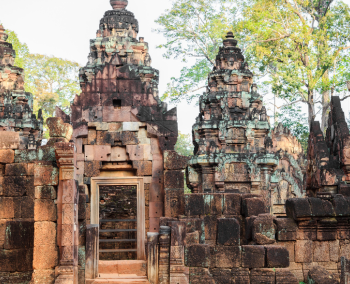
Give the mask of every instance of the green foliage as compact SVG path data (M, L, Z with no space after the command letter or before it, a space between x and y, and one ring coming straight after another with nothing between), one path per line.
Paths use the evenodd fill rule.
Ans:
M54 114L55 107L58 106L67 113L69 112L70 103L73 99L75 94L79 93L80 89L78 77L80 65L77 63L55 57L37 54L31 54L26 44L22 43L18 38L15 32L7 30L8 36L9 34L8 42L12 43L17 55L16 58L15 65L24 69L25 73L25 90L33 94L34 100L34 113L38 113L39 109L43 110L44 121L49 117L53 116Z
M246 52L250 60L252 69L257 73L269 75L267 81L273 92L288 105L293 105L304 102L308 107L308 124L314 118L320 109L316 104L320 104L326 110L329 106L329 93L340 93L346 89L346 81L350 74L350 68L347 57L348 53L350 36L350 8L341 1L332 1L325 2L321 0L308 1L302 0L246 0L242 8L243 20L239 24L240 35L244 36L248 46ZM322 116L326 115L325 111Z
M43 117L45 119L54 115L55 106L59 106L64 111L68 113L70 108L70 103L73 99L75 94L80 93L80 88L78 78L78 74L80 66L77 63L51 56L36 54L30 54L26 59L25 69L27 74L26 79L26 90L32 93L35 101L34 106L35 112L43 108Z
M164 58L178 58L184 62L190 62L192 66L183 68L179 78L172 78L165 93L163 95L162 99L170 98L170 101L177 102L184 99L190 101L200 95L192 93L205 87L208 72L210 72L215 64L215 58L225 36L229 30L232 30L235 22L236 9L234 0L177 0L173 2L172 8L168 10L155 21L161 27L155 30L163 35L167 41L166 43L158 46L158 48L165 49Z
M189 156L193 155L194 146L193 145L191 139L191 135L189 134L183 134L179 132L178 138L177 142L175 146L175 151L181 155L185 156Z
M25 57L26 59L29 55L29 49L27 45L19 40L17 34L13 31L7 30L6 33L8 34L8 38L7 41L12 44L15 51L16 51L15 66L17 66L21 68L24 68L25 66Z

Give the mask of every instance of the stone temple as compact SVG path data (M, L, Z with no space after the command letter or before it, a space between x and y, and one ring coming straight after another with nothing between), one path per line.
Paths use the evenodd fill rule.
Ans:
M106 12L100 22L95 39L90 41L90 52L86 66L80 70L81 95L74 98L69 116L56 107L56 116L46 120L51 138L42 146L43 118L33 114L33 95L24 91L24 70L14 66L15 53L2 26L0 32L0 283L49 283L100 284L104 283L201 284L315 283L322 284L350 284L350 136L339 97L332 97L327 131L324 136L317 121L312 122L307 155L303 153L301 145L281 123L272 130L262 99L253 80L253 75L232 32L228 32L216 58L216 65L208 77L208 90L200 97L198 116L193 126L194 154L190 157L179 156L174 150L178 135L177 109L169 109L158 97L159 71L153 68L147 42L138 35L139 25L133 13L127 10L127 0L111 0L112 10ZM185 195L185 182L192 193Z

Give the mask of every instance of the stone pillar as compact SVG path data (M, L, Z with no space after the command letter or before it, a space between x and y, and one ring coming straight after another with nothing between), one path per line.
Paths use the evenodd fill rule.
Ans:
M184 248L186 236L186 226L185 222L172 221L167 224L171 227L171 235L170 258L170 283L187 284L189 283L189 268L185 267L184 258Z
M85 275L85 279L88 280L92 280L97 278L98 276L98 269L99 255L98 251L99 239L99 225L97 224L93 224L91 225L87 225L86 232L86 254Z
M346 284L350 283L350 262L347 258L343 257L341 257L341 279L340 284Z
M74 143L68 143L60 142L55 144L56 154L56 158L59 169L59 183L57 200L58 214L58 226L57 239L60 252L59 266L56 269L56 279L55 283L78 283L78 214L77 210L78 204L78 195L76 185L74 178L75 171L74 160Z
M158 275L159 255L159 233L152 232L148 232L147 235L148 240L147 245L148 251L147 249L148 255L148 279L151 284L158 284Z
M160 226L159 247L159 284L169 284L170 276L170 227L166 226Z

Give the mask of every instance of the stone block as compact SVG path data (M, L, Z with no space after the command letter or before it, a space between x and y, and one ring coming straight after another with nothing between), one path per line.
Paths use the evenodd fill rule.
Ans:
M3 189L4 195L10 197L20 197L24 195L30 196L34 196L34 178L31 176L5 176L4 178Z
M56 268L54 267L58 265L58 251L56 245L45 245L41 246L36 246L34 247L33 266L34 269L51 269Z
M151 218L156 217L154 218L159 218L163 216L164 216L164 203L162 202L150 202L149 205L149 217Z
M332 201L336 215L337 216L341 217L345 217L350 216L350 207L347 201L344 197L343 195L338 194L333 197Z
M204 215L204 195L202 194L186 194L185 197L185 214L190 217L195 216Z
M214 215L221 215L223 214L224 200L224 195L219 193L213 193L215 194L210 194L211 196L211 203L210 210L209 214Z
M17 163L15 164L7 164L5 168L5 175L8 176L24 176L35 175L33 174L35 173L30 170L33 169L32 164L24 163ZM31 165L30 167L28 166Z
M329 242L327 241L314 241L313 244L313 261L316 262L329 262L330 260L330 249Z
M217 220L217 241L218 245L235 246L239 246L240 244L240 225L236 218L221 218Z
M111 146L109 145L85 145L85 161L110 161L111 159Z
M242 251L242 267L245 268L261 268L265 267L265 250L264 246L250 245L246 245L241 247Z
M34 164L34 185L37 186L42 186L47 185L45 186L52 185L58 185L58 168L55 167L51 165L44 164L44 163L39 162Z
M261 214L253 221L252 230L253 238L257 243L262 245L274 243L275 241L275 233L276 235L275 225L273 221L274 219L272 215L268 214Z
M189 272L189 283L194 284L200 284L204 283L209 284L216 284L214 279L212 275L210 274L209 269L205 268L197 267L190 267Z
M18 208L20 213L21 218L34 218L34 198L29 196L24 196L22 197L17 199L18 202L20 202L20 208Z
M250 271L250 280L251 278L250 284L262 284L260 283L269 284L275 284L275 272L273 269L267 268L255 268Z
M330 257L330 261L337 262L339 262L340 248L339 240L334 240L336 241L329 241L329 249L330 249L329 253Z
M152 174L152 161L133 161L133 169L134 167L137 171L137 176L151 176Z
M325 269L321 267L317 266L315 266L311 269L309 270L308 275L308 283L321 284L336 284L340 282L336 280L334 276Z
M168 217L177 217L185 214L185 207L184 190L178 189L166 189L165 192L165 216ZM161 196L160 194L156 196ZM160 188L160 185L159 187L156 188Z
M207 245L200 244L198 245L191 245L185 248L185 265L191 267L209 267L210 263L210 247Z
M143 161L152 160L151 147L151 145L127 145L126 147L126 151L128 154L129 155L129 159L133 161Z
M32 278L33 284L43 284L45 283L49 284L53 284L55 281L55 273L54 269L43 270L41 269L39 270L34 270Z
M52 186L39 186L35 187L35 199L56 199L56 195L57 196L55 188Z
M51 117L46 120L46 123L48 127L50 132L49 133L50 137L62 137L68 140L69 141L71 140L73 133L73 128L70 124L66 123L64 123L62 119L57 117Z
M164 166L165 170L182 170L186 168L187 167L187 163L189 159L189 157L180 155L175 151L171 151L167 150L165 151L164 152Z
M57 219L56 205L55 205L53 200L43 199L36 199L34 202L34 219L36 222L39 221L56 221Z
M295 262L307 263L311 263L313 258L312 256L313 246L313 242L310 240L297 240L295 244Z
M306 198L290 198L292 199L287 199L286 204L285 204L287 216L296 220L299 218L311 217L313 215L312 214L309 202Z
M86 161L84 167L84 175L87 177L96 177L100 175L100 170L102 166L102 162L100 161Z
M18 149L20 144L19 132L9 131L1 131L0 134L0 149Z
M26 221L6 221L6 228L4 244L4 249L8 250L17 249L31 249L34 245L34 222Z
M289 258L289 254L288 250L284 247L280 246L267 246L265 247L266 251L266 261L267 267L272 268L284 268L289 267L290 262Z
M246 217L257 216L260 214L268 213L264 202L262 198L253 197L251 198L247 198L243 199L242 206L243 204L243 215Z
M232 283L231 275L231 271L230 269L216 268L211 268L210 271L210 273L213 277L216 284L219 284Z
M139 131L139 122L124 122L122 123L123 131L137 131L135 132Z
M167 188L184 188L184 173L180 170L167 170L165 171L164 172L164 187Z
M198 231L199 235L199 242L200 244L204 244L205 242L205 227L204 220L199 218L182 219L181 217L180 221L185 222L187 227L186 228L186 233L192 233L196 231Z
M0 197L0 219L10 219L14 218L15 214L15 205L14 201L12 197ZM17 211L17 208L16 209Z
M232 278L232 284L250 284L250 272L248 268L232 268L231 272Z
M108 130L109 132L113 132L122 131L122 123L108 123Z
M215 215L206 215L205 217L204 215L205 233L205 239L208 240L213 240L215 244L216 240L217 234L217 216Z
M227 193L223 195L224 202L223 200L224 207L223 210L223 215L241 215L241 195L239 194L231 193Z
M294 219L286 218L277 218L273 220L277 226L277 239L280 241L289 241L296 240L297 236L297 232L298 228L296 223L292 220Z
M33 249L16 249L12 250L0 250L0 272L19 272L28 271L32 270L33 254ZM14 275L10 278L15 278Z
M226 268L239 267L241 266L241 247L237 246L213 246L211 247L210 248L210 256L211 254L210 263L210 267Z
M14 154L15 154L14 150L8 149L4 150L0 150L0 163L5 164L10 164L14 162Z
M56 236L56 223L52 222L35 222L34 229L34 242L35 246L54 245L57 243Z
M276 284L299 284L299 282L295 275L288 269L284 268L277 268L276 271Z
M198 231L194 231L196 232L188 233L186 234L185 245L188 246L194 244L199 244L199 233ZM1 246L1 239L0 241L0 248ZM1 226L1 222L0 225ZM0 228L1 231L1 227Z
M112 147L111 150L111 161L125 161L129 160L128 155L126 152L126 148L125 147L121 147L117 146L118 147Z

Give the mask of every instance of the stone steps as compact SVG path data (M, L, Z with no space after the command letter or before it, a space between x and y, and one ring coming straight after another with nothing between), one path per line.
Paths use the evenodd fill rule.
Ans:
M120 284L124 283L135 284L151 284L147 279L146 273L147 263L146 261L134 260L129 261L99 261L99 278L95 279L92 284Z

